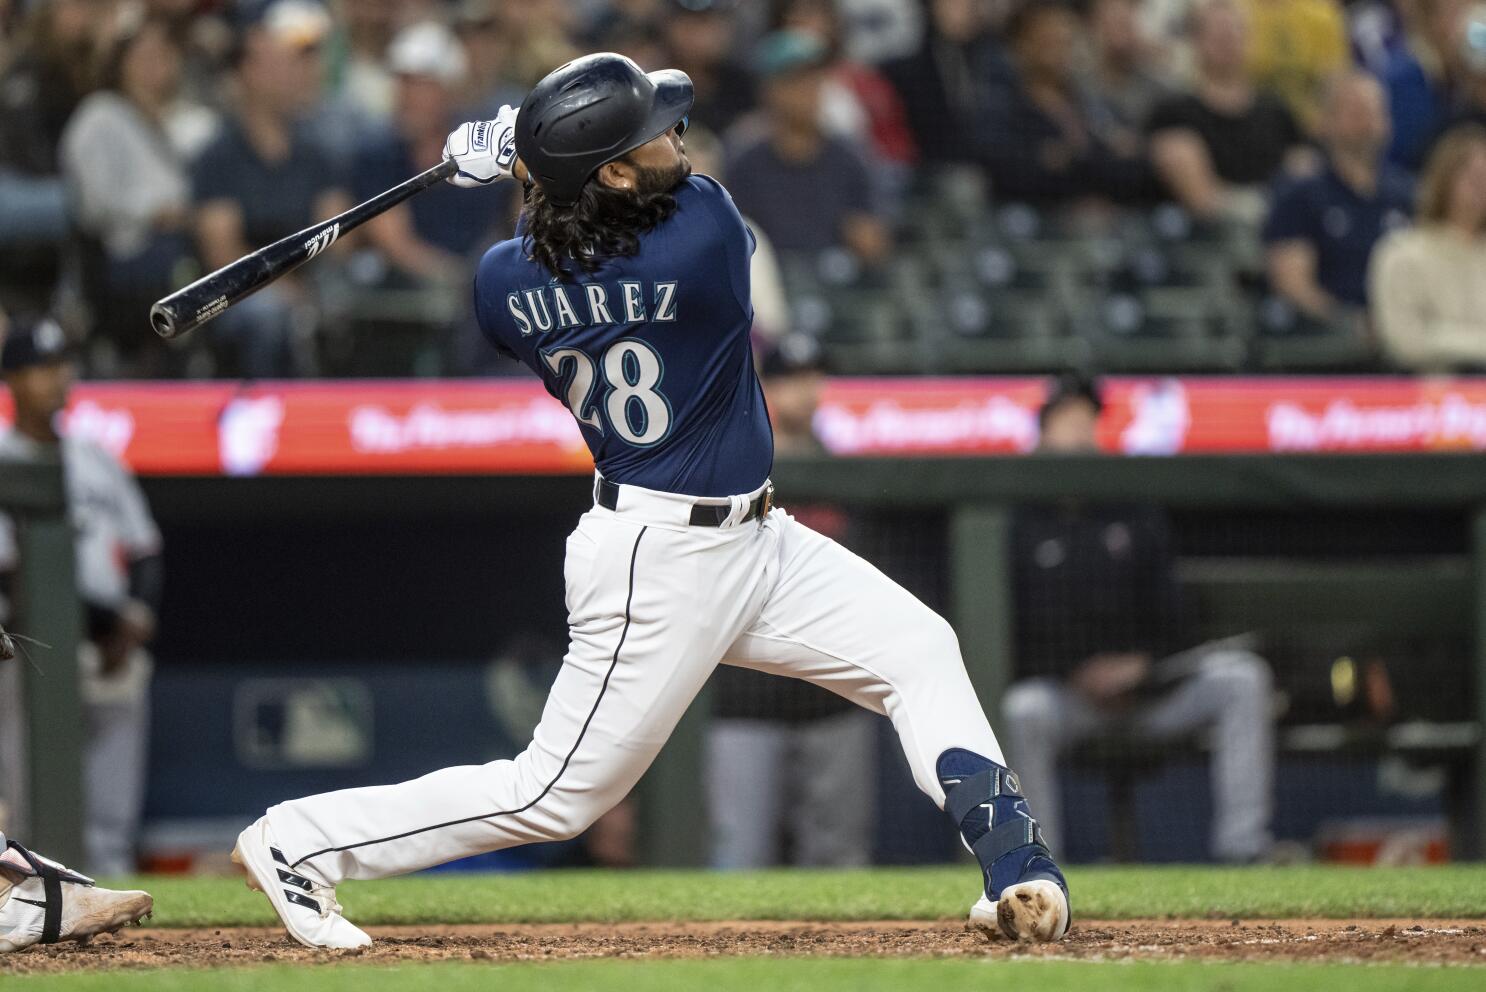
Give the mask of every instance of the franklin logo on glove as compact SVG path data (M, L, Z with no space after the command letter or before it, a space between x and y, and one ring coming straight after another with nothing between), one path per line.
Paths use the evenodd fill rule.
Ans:
M475 188L513 177L513 167L516 159L515 138L516 109L505 105L493 120L465 123L449 134L444 151L444 159L457 162L458 171L447 181L462 188Z

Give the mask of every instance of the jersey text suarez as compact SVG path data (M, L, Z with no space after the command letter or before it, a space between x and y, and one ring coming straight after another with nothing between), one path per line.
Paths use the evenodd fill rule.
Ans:
M605 260L592 275L576 267L561 281L523 252L521 236L495 245L485 255L475 276L475 313L485 337L538 373L551 394L567 405L579 424L601 474L612 482L699 497L718 497L750 492L762 485L772 468L772 435L760 386L752 364L749 262L754 240L725 189L712 178L691 176L675 190L677 209L666 221L639 236L638 254Z

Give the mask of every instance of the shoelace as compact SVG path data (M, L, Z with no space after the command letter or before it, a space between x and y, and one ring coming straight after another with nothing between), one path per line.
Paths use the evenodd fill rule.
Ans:
M332 913L341 915L343 908L335 898L335 887L327 885L313 885L310 891L310 896L320 905L320 916L322 920L328 918Z

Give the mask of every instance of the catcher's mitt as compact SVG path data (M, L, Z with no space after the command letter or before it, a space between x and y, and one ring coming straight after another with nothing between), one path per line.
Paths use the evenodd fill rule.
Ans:
M0 628L0 661L8 660L14 658L16 650L14 642L1 625Z

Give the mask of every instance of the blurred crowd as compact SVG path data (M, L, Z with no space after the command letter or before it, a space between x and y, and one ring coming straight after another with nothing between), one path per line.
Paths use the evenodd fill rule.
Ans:
M923 239L955 227L967 246L1123 231L1132 216L1176 241L1225 245L1221 280L1237 281L1272 327L1337 334L1364 346L1370 367L1474 371L1486 360L1486 5L1436 0L467 0L0 0L0 314L57 316L95 377L486 374L507 371L479 339L468 312L469 271L487 245L512 232L521 190L434 188L341 239L323 258L233 308L181 346L165 347L148 330L149 303L193 278L389 187L438 162L446 133L461 120L489 118L563 60L591 50L618 50L648 69L675 66L690 73L698 94L687 144L695 169L720 176L761 239L754 275L759 338L836 334L895 307L908 318L934 304L924 287L952 282L953 261L925 270ZM1183 264L1134 256L1135 303L1146 305ZM1019 288L1001 263L979 265L978 305L996 308L999 287ZM957 302L944 316L960 333L1016 336ZM1095 260L1087 270L1108 283L1124 262ZM1036 253L1012 251L1003 257L1034 270ZM883 303L863 318L851 296Z

